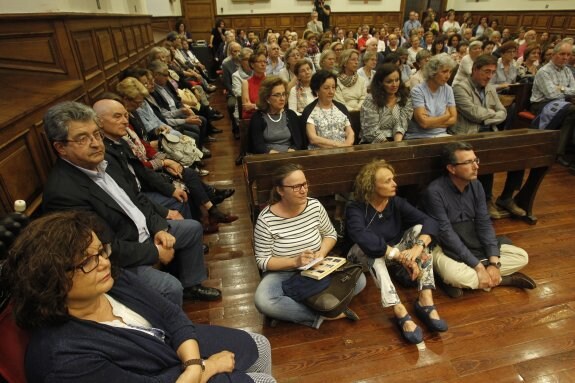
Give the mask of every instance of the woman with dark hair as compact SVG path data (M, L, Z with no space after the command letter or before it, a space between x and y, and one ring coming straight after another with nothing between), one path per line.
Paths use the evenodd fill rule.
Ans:
M517 44L513 41L508 41L501 46L498 50L500 57L498 60L496 74L491 78L490 83L494 85L499 92L510 87L510 85L516 83L518 72L514 58L517 51Z
M20 234L14 243L5 266L12 293L13 312L18 325L31 331L25 362L27 378L29 382L101 382L112 381L131 382L174 381L215 382L276 382L271 375L271 357L269 343L265 337L239 330L203 325L194 325L180 308L143 284L137 276L129 271L112 268L113 249L105 242L100 220L91 213L83 211L68 211L51 214L33 221Z
M446 52L445 43L445 37L442 35L438 35L434 40L431 51L431 54L434 56L438 54L444 53Z
M294 69L297 77L297 84L289 90L289 95L288 104L290 109L300 115L303 111L315 98L310 86L313 71L310 63L305 60L299 60L295 65Z
M226 31L225 26L225 22L221 19L216 19L216 22L214 28L212 28L209 42L208 47L211 48L214 59L217 55L218 49L225 39L224 35Z
M258 217L254 233L254 246L256 262L263 275L262 279L256 290L254 299L257 309L265 315L272 318L294 322L318 329L323 321L327 319L314 312L306 306L285 295L281 284L299 272L298 268L304 266L316 258L325 258L334 246L337 239L336 233L324 208L318 200L308 197L308 182L301 167L296 164L287 164L276 169L272 176L272 190L270 204L262 210ZM353 321L359 320L358 316L349 308L333 319L347 318ZM356 285L354 295L358 294L365 286L365 278L362 274Z
M413 109L409 93L401 79L401 74L398 68L394 65L389 63L378 66L371 84L371 92L367 96L360 113L361 121L360 143L376 143L388 141L401 141L407 130L409 122L413 114Z
M355 244L348 253L348 259L361 263L370 270L381 292L381 301L384 308L392 306L400 331L408 342L417 344L423 341L423 332L413 321L401 300L390 278L390 274L395 275L404 284L418 286L419 296L414 305L415 314L433 331L443 332L448 329L447 323L441 319L433 303L432 292L435 286L431 256L428 246L439 231L437 222L414 207L402 198L396 196L395 172L392 166L384 160L375 160L362 168L356 178L355 185L355 201L348 206L346 213L346 226L351 239Z
M453 54L458 52L458 46L460 41L462 40L461 35L457 34L452 34L454 35L449 36L448 40L447 49L447 53L449 54Z
M261 51L252 54L249 58L249 64L253 72L251 77L242 81L242 119L249 119L255 111L258 100L259 90L261 83L266 76L267 60L266 54Z
M303 140L300 133L298 115L291 110L285 108L287 99L286 84L282 79L276 76L270 76L263 80L259 89L259 94L257 106L257 110L251 118L249 131L250 135L250 145L249 152L257 154L268 153L278 153L303 149Z
M346 106L334 100L337 84L337 77L332 73L324 70L320 70L313 75L310 85L312 92L318 98L308 105L304 110L300 119L301 123L304 124L307 134L307 138L309 142L308 149L327 148L343 147L353 145L354 139L354 135L349 118L349 114Z
M527 46L522 57L523 60L518 68L518 78L525 81L533 82L535 76L537 72L541 53L541 49L540 45L536 43L532 43Z
M179 20L175 25L175 30L178 34L178 36L184 40L186 40L190 45L193 41L193 40L190 32L186 31L186 26L183 20Z

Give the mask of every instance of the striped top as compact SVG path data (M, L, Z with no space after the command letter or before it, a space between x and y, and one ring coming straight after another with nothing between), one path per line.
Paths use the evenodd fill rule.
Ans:
M323 237L331 237L337 240L336 232L324 208L318 200L308 197L307 207L296 217L288 218L280 217L271 212L269 205L260 213L257 221L254 234L256 263L262 271L267 271L267 263L272 256L279 257L285 257L296 256L306 249L316 251L320 249Z

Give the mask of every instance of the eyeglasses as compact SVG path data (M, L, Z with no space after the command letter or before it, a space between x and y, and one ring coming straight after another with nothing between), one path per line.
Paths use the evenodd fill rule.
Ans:
M479 165L480 161L479 157L474 159L472 159L457 163L452 164L455 166L460 165L469 165L474 163L478 165Z
M284 93L276 93L269 95L272 97L279 98L283 98L287 97L287 95L284 91Z
M100 130L99 130L90 135L86 134L79 137L75 139L71 139L63 140L63 142L71 142L76 143L81 146L91 145L94 141L98 142L102 142L102 141L104 137L104 133Z
M485 75L490 76L492 76L496 74L496 71L490 70L485 70L481 69L480 72Z
M108 259L111 254L111 244L103 244L101 249L95 254L90 255L83 261L77 265L73 267L73 270L81 269L83 273L87 274L97 268L99 264L100 258Z
M291 188L294 192L300 192L304 189L307 190L309 185L308 182L305 182L301 184L291 185L282 185L283 187L287 187Z

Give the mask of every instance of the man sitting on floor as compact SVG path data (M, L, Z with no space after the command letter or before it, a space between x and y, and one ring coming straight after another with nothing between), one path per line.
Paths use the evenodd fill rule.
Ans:
M497 239L487 210L485 196L482 185L477 179L479 160L476 156L471 145L463 142L452 142L445 146L442 157L447 174L433 181L424 192L423 207L428 214L439 222L438 246L432 251L434 268L445 284L445 291L452 297L462 296L462 288L477 289L487 289L498 286L511 286L529 289L535 288L536 284L532 279L518 271L528 263L528 255L523 249L507 244L499 244Z
M182 298L209 300L220 299L220 290L202 286L201 282L207 278L202 247L202 227L198 222L191 220L168 220L156 213L156 206L145 196L138 192L135 177L127 178L121 165L113 156L105 156L104 136L97 123L97 116L93 109L76 102L64 102L49 109L44 118L44 125L47 136L59 157L47 181L43 196L43 208L45 212L75 209L95 211L108 227L113 252L112 261L121 267L128 268L141 277L144 282L178 305L182 305ZM160 264L178 276L179 280L173 276L156 268Z

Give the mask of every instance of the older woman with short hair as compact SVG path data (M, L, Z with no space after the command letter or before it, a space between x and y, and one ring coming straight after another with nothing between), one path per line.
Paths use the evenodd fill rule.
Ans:
M408 91L401 80L401 75L399 70L394 64L388 63L379 66L375 73L371 86L371 92L367 95L360 114L361 122L360 143L376 143L388 141L401 141L406 132L413 113L412 103Z
M371 82L374 75L377 64L377 52L370 51L366 49L364 53L362 58L363 66L357 70L358 75L364 78L366 87L366 92L369 92Z
M253 71L252 76L246 80L242 81L242 119L249 119L255 111L258 100L259 88L266 75L267 58L264 52L256 52L249 57L249 63L250 67Z
M417 70L409 79L404 85L409 89L411 89L425 81L423 77L423 69L432 56L431 52L425 49L417 52L415 66Z
M406 139L420 138L430 138L448 135L446 130L456 123L457 115L453 91L451 87L446 83L450 80L451 72L456 64L448 54L442 53L431 58L424 68L423 75L425 79L424 83L418 85L411 90L411 95L414 111L414 120L408 130Z
M423 341L423 332L415 323L402 303L390 278L390 273L395 275L405 284L418 285L419 295L414 305L415 314L433 331L442 332L448 329L447 323L441 319L433 303L432 292L435 286L431 253L428 249L433 237L437 235L439 230L437 222L400 197L396 196L395 172L392 166L384 160L374 160L362 168L356 178L355 185L355 201L349 204L346 211L346 227L351 240L355 243L348 253L348 259L363 264L372 274L381 292L381 301L384 308L392 307L401 333L408 342L417 344Z
M323 51L320 55L318 65L319 63L319 68L325 70L330 71L334 73L337 73L336 61L336 56L335 52L329 49Z
M312 68L309 62L305 60L299 60L295 65L294 70L297 76L297 83L289 92L288 107L292 110L299 116L303 111L315 98L310 86L311 80L313 73Z
M350 49L342 52L339 65L340 69L336 91L335 100L345 105L349 111L360 110L362 104L365 99L365 91L366 87L365 83L365 79L357 74L360 52L354 49Z
M333 73L324 70L320 70L313 75L310 84L313 94L318 98L305 108L300 119L302 124L305 124L305 129L309 143L308 149L345 147L353 145L355 136L349 118L349 113L345 105L334 100L338 79Z
M498 60L496 74L491 78L490 83L494 85L499 92L510 87L510 85L516 83L518 72L514 58L517 51L517 44L513 41L508 41L500 46L498 50L500 57Z
M271 352L268 340L260 335L223 327L193 324L180 308L149 288L132 272L111 267L114 260L113 249L106 242L107 234L100 219L91 213L83 211L56 212L35 220L22 231L12 246L5 267L12 294L13 313L18 325L31 330L25 363L27 378L29 382L76 382L87 381L102 382L111 381L132 382L181 381L206 382L276 382L271 375Z
M256 111L250 121L250 126L249 130L250 138L250 142L249 152L257 154L270 153L278 153L303 149L304 146L299 127L299 120L297 114L291 110L285 108L287 99L286 84L282 79L276 76L270 76L261 83Z
M476 40L469 43L468 53L461 59L456 76L454 78L452 85L453 86L459 82L467 79L471 75L472 71L473 64L476 58L482 54L482 47L483 43L479 40Z

